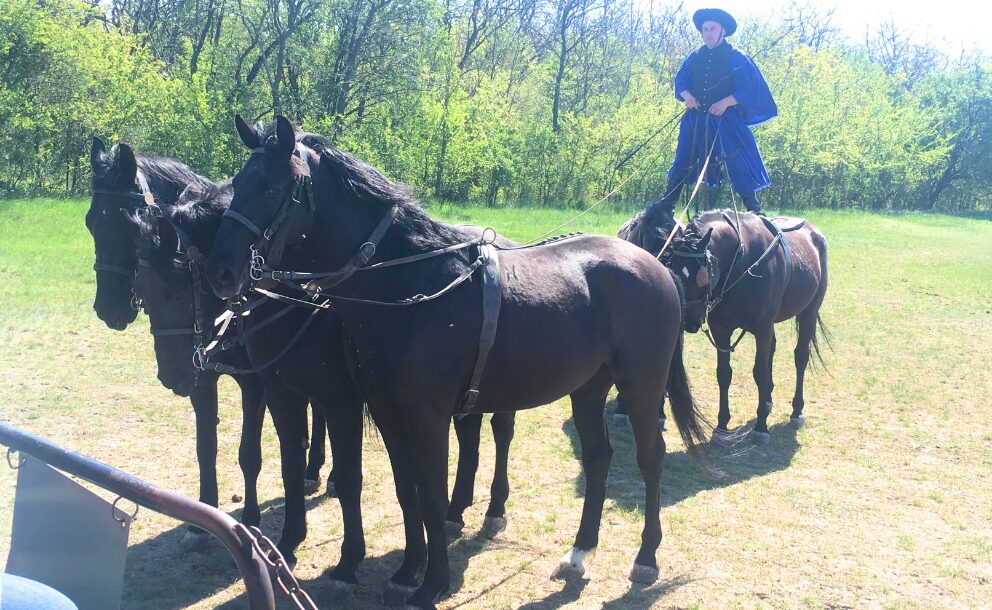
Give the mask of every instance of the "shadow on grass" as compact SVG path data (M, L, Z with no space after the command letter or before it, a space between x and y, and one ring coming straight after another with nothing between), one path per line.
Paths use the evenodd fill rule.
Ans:
M233 558L219 542L212 539L205 552L182 554L178 548L187 526L181 524L150 539L129 548L125 578L123 608L154 608L168 610L189 607L229 588L241 579ZM389 578L399 567L403 559L403 539L396 540L398 548L378 557L367 557L358 570L359 583L354 595L336 596L329 588L328 576L338 555L338 548L332 549L325 569L319 577L300 581L301 586L320 608L386 608L381 603L383 590ZM480 532L449 541L449 563L451 575L451 593L457 593L464 584L464 575L470 559L490 544L516 546L505 541L491 540ZM281 529L284 513L283 498L261 504L263 531L275 539ZM236 597L215 607L226 610L247 608L247 596L243 592ZM338 503L321 494L307 499L306 506L308 511L327 501ZM275 586L276 608L296 608ZM240 521L242 509L229 513ZM337 536L333 542L340 543L341 538Z
M129 548L126 562L122 608L158 608L166 610L188 607L226 589L239 580L240 576L234 559L220 542L211 537L206 549L197 553L182 553L180 543L186 530L186 524L179 524L173 528ZM263 532L276 540L282 527L284 500L279 498L261 504ZM306 506L308 511L330 499L322 493L307 499ZM240 521L243 510L239 509L228 514ZM246 608L246 596L238 597L240 605L230 607Z
M734 444L725 448L708 445L704 448L702 461L698 463L684 451L666 452L662 477L661 500L662 506L671 506L702 491L728 487L744 481L788 468L800 446L796 438L796 432L787 422L770 426L771 440L767 446L757 446L751 443L748 433L753 425L753 421L733 432ZM611 417L614 405L612 400L607 406L610 435L614 450L607 486L607 497L612 499L621 507L628 510L644 511L644 486L636 460L636 447L629 425L614 424ZM562 428L569 439L576 459L581 460L581 445L573 423L569 418ZM585 491L585 478L580 475L576 482L576 493L582 496ZM668 438L678 434L670 417L667 422Z

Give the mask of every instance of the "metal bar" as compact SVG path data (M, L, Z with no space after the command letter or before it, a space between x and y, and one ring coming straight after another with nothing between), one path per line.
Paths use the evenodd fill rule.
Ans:
M0 443L121 496L148 509L199 527L210 533L222 542L234 558L245 583L249 610L274 610L275 606L272 584L266 564L248 541L243 541L235 531L238 521L218 509L173 492L159 488L127 473L75 452L70 451L43 439L20 430L0 421Z

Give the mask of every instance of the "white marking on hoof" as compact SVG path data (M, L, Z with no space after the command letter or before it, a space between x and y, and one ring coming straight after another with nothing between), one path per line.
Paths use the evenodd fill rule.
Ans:
M552 575L552 580L567 580L571 578L588 578L589 570L589 564L596 554L595 548L586 551L573 547L570 553L561 559L559 566Z
M752 431L751 436L752 440L755 445L764 446L769 444L770 440L770 433L766 432Z
M326 591L327 598L336 599L340 599L354 594L357 589L357 584L334 579L330 579Z
M304 484L304 489L305 495L312 495L320 490L321 484L319 480L305 479Z
M325 496L332 498L337 498L336 487L332 481L328 480L327 485L325 492Z
M655 583L659 575L659 569L656 567L641 565L635 563L629 575L629 580L633 582L650 585Z
M495 538L498 534L506 529L508 522L507 516L505 514L499 517L486 517L484 521L482 532L485 537L489 539Z
M464 523L462 523L446 520L445 523L445 531L450 541L461 537L464 529Z
M711 438L711 442L714 446L721 447L728 447L734 444L731 433L718 428L713 431Z
M794 429L798 429L802 428L805 424L805 420L804 416L800 415L796 416L790 418L790 424Z
M180 551L184 553L199 553L206 552L210 543L211 535L206 532L187 528L179 544Z
M629 425L629 419L628 415L620 413L615 413L613 416L613 423L616 425Z
M406 601L416 590L416 586L406 586L397 584L389 580L383 592L383 603L388 606L395 607L402 606L406 606Z

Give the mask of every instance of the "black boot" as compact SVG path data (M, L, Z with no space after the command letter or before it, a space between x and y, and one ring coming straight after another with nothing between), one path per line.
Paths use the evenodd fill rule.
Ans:
M739 193L747 210L757 215L765 216L761 209L759 202L754 191L749 193Z

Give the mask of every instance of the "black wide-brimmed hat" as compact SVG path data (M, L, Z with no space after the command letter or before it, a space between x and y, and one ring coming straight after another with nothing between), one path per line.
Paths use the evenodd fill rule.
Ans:
M703 23L707 21L712 21L720 23L725 30L725 36L730 36L737 30L737 24L735 19L728 13L722 9L712 8L704 8L696 11L693 16L693 21L697 29L701 32Z

